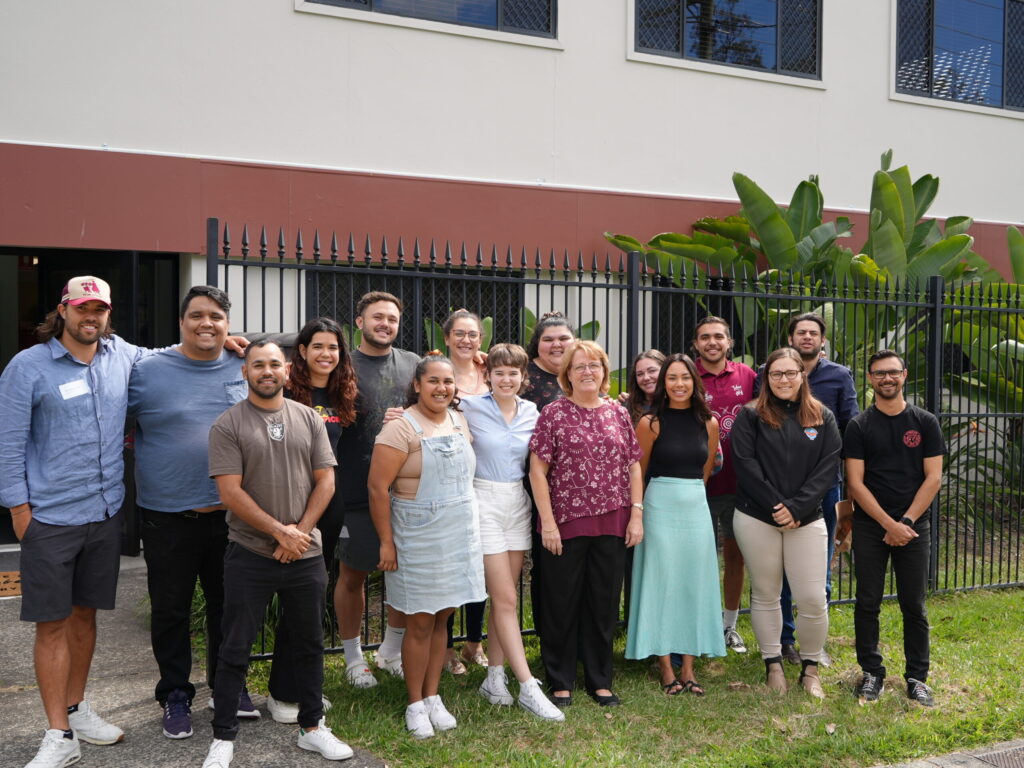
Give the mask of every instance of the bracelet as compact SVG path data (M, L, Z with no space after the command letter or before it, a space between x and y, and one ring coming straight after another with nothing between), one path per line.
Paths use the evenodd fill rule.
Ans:
M557 533L560 531L559 530L556 526L555 528L546 530L542 528L542 534L546 533L549 534L553 533Z
M631 504L631 507L636 508L642 511L644 510L644 504L641 502L635 502Z

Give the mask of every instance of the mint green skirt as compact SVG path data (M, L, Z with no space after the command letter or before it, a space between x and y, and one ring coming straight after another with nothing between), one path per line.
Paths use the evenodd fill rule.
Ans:
M628 632L625 655L632 659L676 653L698 656L724 656L726 652L722 627L722 608L716 545L703 482L697 479L659 477L651 480L645 494L643 515L644 537L634 553Z

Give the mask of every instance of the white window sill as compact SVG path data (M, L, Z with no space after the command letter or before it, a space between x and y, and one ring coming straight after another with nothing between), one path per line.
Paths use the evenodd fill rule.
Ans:
M630 61L727 76L819 90L827 90L827 86L822 80L792 76L718 64L690 59L684 59L639 52L632 49L632 44L628 45L626 58Z
M959 102L945 99L918 96L901 93L891 90L889 97L891 101L900 102L928 107L981 114L990 116L1015 120L1024 120L1024 111L992 107Z
M562 44L556 39L484 29L456 24L407 17L350 8L345 8L302 0L295 0L294 7L297 12L301 12L350 20L459 36L554 50L564 50Z

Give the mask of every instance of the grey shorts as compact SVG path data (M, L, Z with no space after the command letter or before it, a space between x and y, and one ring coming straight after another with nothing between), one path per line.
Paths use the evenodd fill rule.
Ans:
M121 515L116 515L106 520L82 525L62 526L43 523L35 519L31 520L22 540L20 561L22 592L21 620L36 623L61 620L71 615L73 605L112 611L114 607L120 562L121 538Z
M337 546L336 555L338 560L353 570L365 572L375 571L380 560L380 541L368 508L346 509Z
M716 533L716 538L720 540L727 539L735 539L733 528L733 517L736 506L736 494L724 494L716 496L708 497L708 503Z

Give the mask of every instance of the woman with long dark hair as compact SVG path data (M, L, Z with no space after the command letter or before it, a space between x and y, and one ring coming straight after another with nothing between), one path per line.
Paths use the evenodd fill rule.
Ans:
M640 659L657 654L663 691L671 696L685 691L703 696L704 690L696 681L693 668L695 656L722 656L726 654L721 625L721 602L716 544L704 487L714 467L719 428L705 400L701 379L691 358L679 353L667 357L656 381L651 410L637 423L637 434L642 453L640 462L647 484L644 500L644 540L635 548L626 658ZM673 653L682 654L681 671L677 679L669 656ZM671 599L665 600L666 585L671 585Z
M445 356L429 354L418 363L403 416L386 423L375 441L368 481L371 515L381 543L378 569L385 572L387 604L407 617L402 656L407 693L406 726L415 739L425 738L458 725L437 694L445 657L447 618L458 606L486 599L478 522L476 518L472 482L476 465L470 430L458 406L454 367Z
M341 327L332 318L320 317L306 323L297 336L293 350L285 393L288 398L313 408L323 420L332 450L339 461L338 446L342 430L355 421L356 379ZM287 650L292 642L287 625L278 623L275 640L276 653L269 680L268 710L275 722L298 723L298 701L300 697L290 664L285 660L293 658ZM336 492L317 524L321 534L322 552L328 575L337 569L335 554L344 516L340 493ZM346 668L347 677L354 685L365 687L365 679L374 680L366 664L352 664ZM331 703L324 698L325 710ZM340 480L336 470L336 487Z
M643 416L650 411L659 377L660 372L665 364L666 357L661 351L652 348L641 352L633 361L629 369L626 394L620 395L620 399L629 411L632 423L636 426Z
M732 455L737 477L737 508L733 523L737 541L751 578L751 620L766 668L766 682L770 690L784 692L787 687L781 657L782 616L780 602L783 574L787 577L798 612L796 626L802 660L800 684L812 696L824 698L817 667L829 628L825 584L827 549L827 532L821 508L822 497L833 486L840 457L841 440L833 413L811 394L799 352L786 346L771 353L766 361L763 387L757 399L740 410L731 432Z

